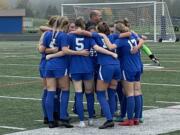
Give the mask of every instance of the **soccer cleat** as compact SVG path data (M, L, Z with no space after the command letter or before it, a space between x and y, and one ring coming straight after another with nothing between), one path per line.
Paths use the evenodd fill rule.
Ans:
M123 122L119 123L120 126L133 126L134 124L134 120L126 120Z
M139 119L134 119L134 125L139 125L140 123Z
M91 126L95 125L94 124L93 119L91 117L88 121L88 125Z
M75 127L68 122L70 121L63 120L61 120L59 124L59 126L67 128L72 128Z
M119 117L115 117L114 116L113 121L118 122L122 122L126 119L125 118Z
M50 121L48 124L49 128L53 128L58 127L58 123L54 121Z
M87 127L86 126L86 123L85 125L84 121L80 121L79 125L78 126L78 127L83 128Z
M114 127L114 122L112 121L106 121L104 124L99 127L99 129L103 129L110 128Z
M48 124L48 118L46 117L44 117L43 123L46 124Z

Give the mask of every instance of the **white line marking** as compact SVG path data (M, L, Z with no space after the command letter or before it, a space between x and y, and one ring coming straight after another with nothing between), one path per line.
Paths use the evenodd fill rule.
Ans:
M16 76L4 75L0 75L0 78L16 78L29 79L42 79L39 77L30 77L20 76ZM150 85L154 86L152 85L157 86L169 86L176 87L180 87L180 85L176 84L164 84L150 83L142 83L141 84L146 85Z
M163 69L159 70L153 70L153 72L172 72L179 73L180 71L180 70L166 70ZM147 71L151 71L152 73L152 70L145 70Z
M22 100L26 100L37 101L41 101L41 99L35 98L30 98L20 97L16 97L4 96L0 96L0 98L9 99L13 99ZM158 108L160 107L154 106L142 106L145 108ZM99 103L97 102L93 103L96 105L99 105ZM74 101L69 101L69 103L74 103ZM83 102L83 104L87 104L87 102Z
M40 79L40 77L28 77L22 76L18 76L4 75L0 75L0 78L15 78L28 79Z
M149 108L156 109L160 107L155 106L143 106L143 108Z
M19 130L26 130L26 128L20 128L16 127L4 126L0 126L0 128L10 129Z
M172 104L180 104L180 102L176 102L166 101L157 101L155 102L159 103Z
M145 64L143 65L145 70L148 70L161 69L165 67L158 66L151 64Z
M151 83L142 83L140 84L146 85L159 86L165 86L176 87L180 87L180 85L176 84L163 84Z
M23 85L27 84L40 83L37 81L30 81L26 82L14 83L10 84L0 85L0 88L12 86Z
M161 60L160 63L162 62L165 63L180 63L180 61L171 61ZM143 59L143 63L145 61L151 61L148 59Z
M12 99L25 100L30 100L37 101L41 101L41 99L35 98L28 98L20 97L16 97L4 96L0 96L0 98L8 99Z
M0 65L5 66L23 66L34 67L38 67L38 65L26 64L3 64L1 63Z

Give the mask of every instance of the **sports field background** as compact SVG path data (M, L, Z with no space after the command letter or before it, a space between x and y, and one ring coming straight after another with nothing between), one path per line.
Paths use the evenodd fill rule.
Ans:
M42 88L41 85L41 81L39 78L38 66L40 58L40 54L37 52L36 47L38 42L12 42L0 42L0 103L0 134L15 132L23 130L28 130L38 128L45 127L40 120L42 119L41 106L40 101ZM165 68L157 69L153 69L145 70L142 79L142 88L144 95L144 103L145 109L161 108L163 107L180 104L180 43L148 43L148 45L157 56L160 60L161 66ZM142 58L145 64L150 64L151 62L148 57L142 53ZM180 131L176 131L172 133L167 133L171 135L180 134ZM74 92L71 88L71 101L73 100ZM96 105L96 111L99 116L99 107L100 106ZM69 112L71 114L73 114L71 110L72 103L70 103ZM77 120L76 117L73 117L73 121ZM10 127L18 127L13 129Z

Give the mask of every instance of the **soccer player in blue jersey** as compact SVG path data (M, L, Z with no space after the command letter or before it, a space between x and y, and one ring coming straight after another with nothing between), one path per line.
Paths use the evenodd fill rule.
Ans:
M135 84L137 83L135 82L140 82L141 71L142 69L142 64L139 50L143 43L143 40L139 41L139 44L137 44L137 37L133 35L129 38L124 38L118 39L113 43L115 44L111 44L111 43L105 35L103 36L107 45L109 49L112 49L119 48L121 53L121 63L123 82L123 86L127 100L127 112L128 120L127 120L119 124L123 126L127 126L138 125L139 123L140 113L142 105L141 102L141 97L140 86ZM122 33L126 31L127 31L127 27L120 23L116 24L116 30ZM135 116L133 117L134 112L135 112Z
M141 49L145 54L149 56L149 57L152 61L153 63L159 66L160 65L160 61L159 60L155 55L156 54L153 54L149 47L145 44L143 44L141 48ZM130 30L130 26L131 26L127 18L124 18L123 22L125 26L129 28ZM140 35L138 36L144 40L147 40L147 37L143 35ZM131 30L134 34L138 34L136 33L135 32Z
M97 84L97 96L98 100L100 103L103 113L105 116L107 120L104 124L99 127L100 129L104 129L109 127L113 127L114 125L113 121L112 120L115 110L115 92L117 85L117 81L120 80L120 64L118 60L113 58L109 56L98 53L98 64L100 64L100 66ZM103 34L108 35L110 34L110 30L108 26L105 22L100 22L97 26L97 31L100 33L105 33ZM97 33L93 33L93 37L94 37L97 44L103 47L108 50L109 50L104 41L104 38L98 34ZM107 89L108 96L108 100L107 102L105 93ZM115 50L112 51L115 52Z
M62 17L58 17L55 23L56 24L53 31L47 31L45 35L43 40L43 44L46 48L45 53L46 51L46 55L50 53L51 54L52 52L48 51L51 49L58 48L58 52L56 53L60 56L49 59L47 55L47 58L45 72L47 84L47 94L46 101L45 105L47 113L49 124L49 128L53 128L57 126L59 126L55 122L53 117L54 103L54 98L56 91L57 85L61 88L60 107L60 118L62 122L61 126L64 126L68 128L74 127L73 126L69 124L67 113L68 102L69 98L69 78L67 74L68 64L68 60L67 56L64 56L64 54L62 50L61 50L63 46L67 44L67 40L66 35L67 35L64 31L64 26L65 28L68 24L68 20L66 18ZM56 81L58 78L58 82Z
M56 16L52 16L49 20L48 23L49 29L45 29L45 30L41 28L40 30L43 32L40 39L38 47L38 50L42 55L39 67L40 75L40 76L43 80L43 88L44 90L42 96L42 106L44 117L44 124L48 124L47 112L45 108L45 104L47 93L46 79L45 72L46 56L44 50L45 52L45 48L43 44L43 39L46 32L46 31L51 30L52 30L52 28L54 24L55 23L57 18ZM51 51L56 52L58 51L57 48L53 48L55 49Z
M70 70L71 78L72 78L76 93L76 106L77 112L79 116L80 122L79 127L86 127L86 126L83 120L84 120L83 111L83 99L82 86L82 82L84 83L85 87L85 91L87 99L87 104L90 121L89 120L89 125L92 125L92 119L94 111L94 104L93 85L93 64L91 59L89 55L85 57L83 56L75 55L70 51L79 51L85 49L87 49L89 52L92 47L97 51L108 55L116 58L117 56L116 54L107 50L103 48L98 46L92 38L83 36L83 35L72 34L70 35L69 36L69 46L63 48L64 53L69 54L71 55ZM83 19L81 18L77 18L75 22L76 28L79 29L85 29L85 24Z

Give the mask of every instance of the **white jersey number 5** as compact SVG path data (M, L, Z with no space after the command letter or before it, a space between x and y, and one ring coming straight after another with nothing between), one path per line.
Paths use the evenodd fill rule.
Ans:
M76 38L76 45L75 49L78 51L80 51L84 49L84 45L83 42L84 38Z

